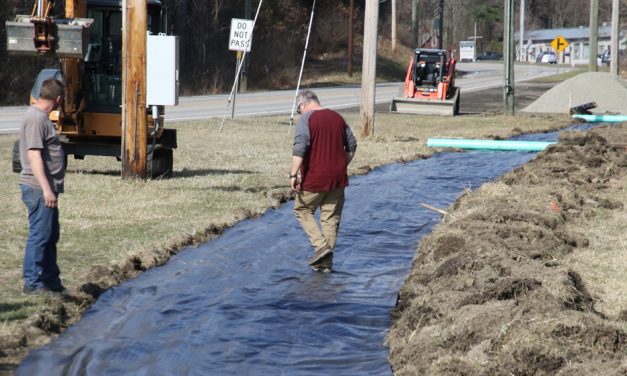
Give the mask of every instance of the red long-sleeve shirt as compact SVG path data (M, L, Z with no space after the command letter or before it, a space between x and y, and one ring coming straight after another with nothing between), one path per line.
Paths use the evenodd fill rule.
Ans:
M340 187L346 187L348 183L346 153L356 151L356 141L352 132L344 120L337 112L327 109L321 109L308 112L302 116L297 125L294 146L294 155L303 157L303 162L301 166L301 189L310 192L325 192Z

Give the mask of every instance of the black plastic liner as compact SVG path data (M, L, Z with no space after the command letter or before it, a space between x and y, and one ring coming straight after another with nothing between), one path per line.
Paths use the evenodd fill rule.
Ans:
M440 215L420 206L419 201L446 209L466 188L474 189L532 158L536 154L523 152L440 153L429 159L381 167L364 176L351 178L334 261L334 274L314 273L305 261L313 252L292 213L292 202L257 219L244 221L217 238L197 248L189 248L174 256L167 265L149 270L137 278L109 290L88 310L80 321L51 343L30 353L17 371L18 375L375 375L391 375L385 338L391 325L390 312L396 302L397 294L409 271L420 239L440 221ZM556 139L556 133L523 137L551 142Z

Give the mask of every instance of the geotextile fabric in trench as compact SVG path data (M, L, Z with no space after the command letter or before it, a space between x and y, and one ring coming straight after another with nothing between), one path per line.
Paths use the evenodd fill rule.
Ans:
M292 213L293 201L254 220L246 220L224 232L222 236L196 248L186 249L175 256L164 266L153 269L104 293L81 320L49 344L31 352L18 369L17 375L364 375L391 375L385 338L391 324L390 312L395 304L398 291L409 271L420 239L440 221L440 215L418 205L422 202L446 209L466 188L474 189L532 158L536 154L524 152L492 152L474 151L463 153L439 153L428 159L377 168L367 175L351 178L334 259L334 272L330 274L314 272L306 265L312 249ZM524 137L529 140L555 141L556 133Z

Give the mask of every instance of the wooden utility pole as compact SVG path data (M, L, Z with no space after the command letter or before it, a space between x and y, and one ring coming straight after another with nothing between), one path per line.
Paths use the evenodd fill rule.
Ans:
M419 7L418 0L412 0L412 10L411 33L411 37L412 49L418 48L418 42L419 22L418 23L419 16Z
M611 30L610 69L610 73L618 77L619 72L619 68L620 48L619 44L620 36L620 0L612 0L612 21Z
M147 29L147 0L123 0L123 44L122 48L123 54L123 65L122 80L123 84L122 117L123 125L122 176L146 179L147 175L147 143L146 104L146 51Z
M444 43L443 44L444 34L444 0L440 0L439 3L440 22L439 23L439 36L438 47L439 49L443 49Z
M246 53L243 57L244 61L243 66L241 72L241 77L239 83L239 88L241 92L247 92L247 83L248 73L250 54ZM244 18L248 20L251 18L251 0L245 0L244 12L245 14Z
M598 49L598 15L599 9L598 4L598 0L591 0L590 4L590 17L589 58L589 70L594 72L598 71L597 61Z
M504 109L504 113L508 115L514 115L514 56L515 52L514 29L514 0L505 0L504 29L504 36L503 40L504 50L504 61L505 65L504 70L504 89L503 93Z
M349 11L348 35L347 70L348 76L352 78L353 72L354 36L354 16L355 18L354 9L354 0L350 0Z
M526 50L524 42L524 22L525 22L524 18L525 14L525 0L521 0L520 7L520 36L519 57L519 61L526 61Z
M379 0L366 0L365 18L364 25L363 59L362 68L362 104L360 113L362 122L362 136L369 136L374 134L374 122L376 87L376 69L378 25L379 4Z
M396 52L397 42L397 17L396 0L391 0L391 18L392 18L391 22L391 26L392 50Z

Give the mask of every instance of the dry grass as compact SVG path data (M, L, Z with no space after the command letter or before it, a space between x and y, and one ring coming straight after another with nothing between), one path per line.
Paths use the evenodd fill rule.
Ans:
M610 317L616 317L623 311L627 311L627 204L626 207L619 211L600 208L597 212L597 216L588 224L579 223L578 228L584 231L585 236L590 240L590 245L585 249L572 255L568 261L579 274L587 281L591 294L597 298L597 310ZM619 196L612 198L623 203L627 203L627 178L624 178L614 183L621 188Z
M258 214L280 203L278 198L288 193L288 172L291 154L292 136L287 134L286 116L238 120L227 123L223 131L218 133L218 120L178 123L179 146L174 155L174 178L168 180L140 181L120 179L120 165L113 158L89 157L82 161L69 158L65 192L60 199L61 238L58 247L61 276L68 289L75 288L88 281L88 275L94 266L107 266L121 263L130 256L154 249L161 249L204 232L213 225L230 225L247 216ZM356 157L350 168L350 174L364 173L377 166L400 160L410 160L432 153L425 146L427 137L503 137L519 132L535 132L566 126L567 118L551 118L462 116L453 118L423 117L378 113L374 137L366 139L358 136L359 146ZM28 317L45 308L48 303L44 298L21 295L21 264L27 232L27 221L18 186L18 175L10 172L10 151L16 135L0 135L0 149L4 151L0 157L0 205L3 214L0 218L0 285L0 335L13 333ZM343 114L359 135L358 113Z
M506 174L495 182L463 195L450 208L442 223L421 241L411 272L400 291L388 340L391 366L396 375L505 374L597 375L622 374L627 370L624 351L627 340L626 302L627 270L625 266L626 236L627 177L624 168L627 162L623 153L612 149L612 145L623 144L627 136L624 126L599 128L587 133L568 132L561 135L559 144L550 148L528 163Z

